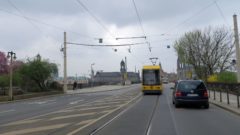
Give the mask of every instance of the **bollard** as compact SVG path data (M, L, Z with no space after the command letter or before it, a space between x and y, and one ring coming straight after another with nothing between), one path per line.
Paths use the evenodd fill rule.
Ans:
M222 89L220 89L220 102L222 102Z
M216 100L215 89L214 87L214 100Z
M211 93L209 89L208 91L209 95L208 93L209 97L210 98L211 98L210 94L211 96L210 92ZM212 88L211 87L211 89L212 89Z
M240 94L239 96L239 90L237 90L237 105L239 109L240 107L240 103L239 98Z
M229 99L229 89L227 89L227 104L230 104Z

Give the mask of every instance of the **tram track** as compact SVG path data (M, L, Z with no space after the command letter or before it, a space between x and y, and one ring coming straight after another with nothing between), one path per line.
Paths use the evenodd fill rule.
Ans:
M155 103L155 104L151 113L150 118L148 122L147 127L145 134L146 135L150 135L151 132L152 122L156 113L158 107L160 95L158 95L156 100Z
M112 123L116 120L123 116L126 113L134 107L134 105L144 98L146 96L141 96L143 97L139 98L133 103L125 109L123 110L114 117L109 120L106 122L101 126L93 130L92 131L92 132L88 134L90 135L99 135L97 134L106 128ZM145 130L143 133L142 131L143 135L150 135L151 131L151 126L157 111L158 105L159 107L159 102L160 96L158 95L156 96L154 95L155 100L152 101L153 105L154 104L151 108L151 110L148 116L149 117L146 123L148 123L145 126Z
M135 104L136 103L140 101L141 99L140 94L136 96L133 100L126 104L130 104L122 107L124 108L125 106L125 109L124 109L120 112L114 117L109 120L106 122L101 126L95 129L90 133L88 134L91 135L95 135L100 131L110 124L116 119L118 118L127 111L132 108Z

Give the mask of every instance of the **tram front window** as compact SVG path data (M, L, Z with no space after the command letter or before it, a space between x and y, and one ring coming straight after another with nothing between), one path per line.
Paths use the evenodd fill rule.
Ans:
M143 73L143 85L159 85L160 83L160 79L159 70L144 70Z

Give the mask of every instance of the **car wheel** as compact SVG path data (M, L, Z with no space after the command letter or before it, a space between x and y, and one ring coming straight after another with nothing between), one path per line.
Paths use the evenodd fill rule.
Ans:
M204 106L205 109L209 109L209 104L207 104L205 105Z
M175 108L179 108L180 106L180 104L179 103L175 103Z

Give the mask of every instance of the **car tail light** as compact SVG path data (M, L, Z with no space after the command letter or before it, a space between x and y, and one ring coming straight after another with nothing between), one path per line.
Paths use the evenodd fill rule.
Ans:
M175 93L175 97L181 97L182 95L181 91L177 90Z
M208 97L208 93L206 89L204 92L204 97Z

